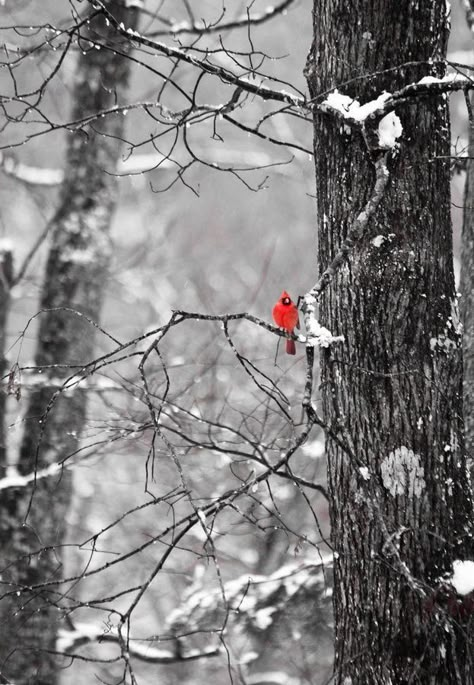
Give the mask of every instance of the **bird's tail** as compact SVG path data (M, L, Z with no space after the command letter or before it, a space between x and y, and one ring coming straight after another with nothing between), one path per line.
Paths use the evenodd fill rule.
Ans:
M295 355L296 353L295 341L291 339L287 339L286 342L286 353L291 355Z

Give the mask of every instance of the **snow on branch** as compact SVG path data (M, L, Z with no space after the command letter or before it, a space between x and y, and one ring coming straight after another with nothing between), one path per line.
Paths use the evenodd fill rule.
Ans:
M62 182L65 173L60 169L35 167L18 162L12 155L6 155L0 150L0 169L7 175L15 178L29 185L55 186Z
M183 653L177 640L172 640L175 645L175 650L165 650L154 647L151 641L136 641L129 639L127 646L128 653L141 661L151 663L173 663L194 660L216 656L220 654L222 649L221 645L200 649L191 649ZM73 651L80 647L94 642L101 643L107 642L116 644L121 646L122 641L116 628L104 630L103 627L82 623L69 630L60 630L56 646L57 651L65 656L74 656Z
M320 612L321 624L326 620L330 621L330 611L326 612L331 602L331 586L327 580L332 568L332 557L327 556L314 563L290 564L267 576L246 574L224 584L222 588L213 589L191 586L183 602L169 617L167 627L173 633L196 631L216 630L230 620L250 631L264 631L276 620L279 613L284 611L289 602L305 601L306 593L311 592L315 613Z
M0 479L0 491L10 488L22 488L27 486L32 483L36 483L40 479L48 478L52 476L57 476L65 468L62 464L54 463L45 468L22 476L13 466L9 468L5 477Z
M393 93L384 91L375 99L363 104L347 95L342 94L336 89L329 94L323 102L315 107L321 111L334 114L346 125L366 133L369 128L376 128L376 141L368 144L369 148L388 149L395 147L403 131L400 119L394 112L395 108L418 97L436 96L445 93L463 90L471 90L474 86L474 79L457 71L449 73L443 77L425 76L418 81L407 85Z
M325 327L320 324L316 317L316 298L310 292L304 296L304 302L303 306L304 314L304 319L306 331L306 337L301 335L298 338L300 342L304 342L307 346L316 347L327 348L335 342L344 342L344 335L335 336Z
M363 126L368 119L377 115L377 113L383 111L384 103L389 99L391 94L386 92L382 93L378 98L361 105L359 101L341 93L337 89L330 93L321 106L322 111L335 111L349 123L356 126ZM395 147L398 139L402 135L403 129L399 117L391 111L379 120L378 124L377 139L377 147L380 149L389 149Z

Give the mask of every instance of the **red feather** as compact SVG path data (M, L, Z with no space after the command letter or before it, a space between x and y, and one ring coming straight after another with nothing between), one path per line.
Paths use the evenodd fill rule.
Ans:
M286 330L289 334L293 334L294 328L299 326L299 314L296 306L287 292L283 291L281 296L277 303L274 306L272 312L274 320L277 326ZM286 352L292 356L296 353L295 341L289 338L286 342Z

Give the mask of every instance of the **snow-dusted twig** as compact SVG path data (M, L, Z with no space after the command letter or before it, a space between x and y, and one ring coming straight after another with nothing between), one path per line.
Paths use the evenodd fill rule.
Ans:
M95 4L100 8L109 21L121 35L139 45L147 47L176 60L190 64L203 72L216 76L224 82L240 87L243 91L255 94L265 100L272 100L286 103L292 106L303 107L307 104L304 97L281 90L275 90L246 78L238 76L226 68L212 63L206 58L202 60L195 57L184 49L169 46L164 43L150 39L136 31L126 27L123 23L119 23L104 3L100 0L95 0Z
M401 134L401 129L397 115L393 114L396 108L419 97L432 97L446 93L474 89L474 79L456 71L439 78L434 76L426 76L413 83L409 83L394 93L384 91L377 98L361 105L357 100L341 93L336 89L326 97L322 104L313 103L314 110L332 114L338 118L347 126L362 131L367 141L367 132L375 129L379 139L372 140L368 147L385 149L393 147L397 139Z

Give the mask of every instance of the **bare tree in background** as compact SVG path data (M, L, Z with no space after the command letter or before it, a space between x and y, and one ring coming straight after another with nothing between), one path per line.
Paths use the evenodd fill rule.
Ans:
M27 476L62 464L65 457L78 451L86 417L86 394L79 390L70 397L63 393L54 400L54 412L48 413L56 389L75 367L79 370L93 358L95 349L93 331L84 334L88 319L99 322L106 275L111 251L109 235L112 215L117 199L117 179L103 170L114 169L120 156L124 122L123 116L117 115L97 119L97 112L119 105L124 99L130 68L128 56L131 46L106 25L105 16L96 12L86 20L79 21L67 37L81 49L73 86L73 121L93 121L92 125L79 127L69 136L65 174L57 211L50 224L50 248L40 303L41 311L35 364L54 384L45 381L30 393L25 414L25 428L17 466L19 475ZM58 677L57 661L55 657L58 626L65 617L61 609L61 594L55 587L38 592L37 585L59 582L62 574L62 547L65 537L65 520L72 494L72 472L54 468L54 475L35 479L30 487L9 487L4 492L1 502L2 583L12 589L0 602L0 624L3 630L0 645L0 670L6 682L54 684ZM135 26L138 9L127 9L124 1L112 0L106 4L119 21ZM11 268L5 254L3 271L4 303L12 280ZM20 392L15 375L21 371L13 367L10 379L11 389ZM4 476L7 471L6 452L4 448L1 465ZM89 40L100 41L102 49L96 50Z
M466 450L471 460L471 469L473 464L474 444L474 117L472 109L472 97L466 92L466 104L469 116L468 153L466 164L466 177L464 203L461 270L461 316L464 332L463 338L464 404L464 417ZM469 0L465 0L467 19L467 23L472 33L474 30L474 4Z
M83 663L102 679L138 684L143 663L165 670L173 663L180 681L196 682L196 664L213 682L277 683L329 682L321 646L333 640L327 606L331 600L331 551L335 551L335 683L468 683L473 675L473 589L466 577L473 564L473 514L462 422L462 341L454 283L449 209L450 145L446 93L472 87L467 67L444 79L448 29L445 2L358 0L350 11L342 0L314 0L313 39L306 70L311 98L279 75L278 63L255 42L255 28L284 18L293 0L263 9L252 2L240 16L213 8L212 19L200 19L201 8L185 0L172 18L163 2L100 1L68 4L67 19L51 24L5 27L4 66L12 81L2 104L6 130L20 130L15 143L4 143L3 171L21 180L29 170L9 155L13 148L59 130L67 131L67 160L58 209L50 225L50 249L40 307L36 375L23 385L24 365L3 358L4 389L16 397L28 394L24 436L15 473L5 449L7 431L0 431L3 474L0 531L2 566L0 672L5 683L55 683L61 667L77 676ZM306 367L288 378L273 363L273 354L256 355L265 334L287 335L249 312L217 314L174 310L165 323L125 342L98 325L110 250L110 219L117 197L117 174L168 173L151 177L151 190L158 194L178 183L186 193L200 193L194 169L209 168L231 175L251 191L265 187L252 172L288 162L254 150L255 141L295 155L314 153L307 139L313 121L319 234L319 279L309 277L304 303ZM117 467L118 450L129 450L123 497L108 493L113 514L96 521L88 537L67 537L65 527L73 471L98 464L106 479ZM43 102L73 51L79 52L72 93L73 113L69 120L54 121ZM41 62L51 52L57 54L39 88L23 91L16 70L32 58ZM327 438L329 493L307 461L322 428ZM5 330L9 291L15 280L9 250L2 248L0 327ZM151 77L150 98L125 97L130 63ZM245 539L257 560L237 578L229 573L228 559L240 568L245 548ZM320 348L323 413L318 414L314 348ZM216 354L199 332L204 327L224 345ZM99 329L109 345L100 357L94 349L94 332ZM329 540L320 519L327 498L332 522ZM282 540L293 555L312 552L283 566ZM77 557L72 572L62 573L66 552ZM234 30L246 35L246 47L231 42ZM86 395L100 411L87 415ZM221 142L242 140L227 153ZM135 124L125 131L123 121L132 113ZM141 491L130 492L138 470Z

